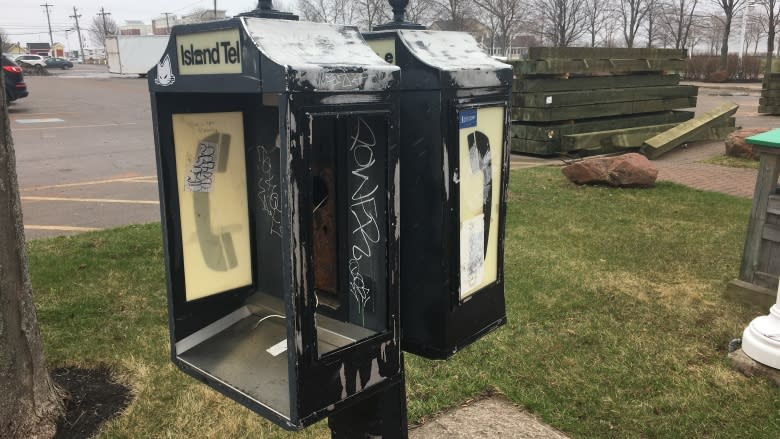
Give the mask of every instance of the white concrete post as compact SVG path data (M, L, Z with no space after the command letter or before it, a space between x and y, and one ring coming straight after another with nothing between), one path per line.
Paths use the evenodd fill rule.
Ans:
M743 352L756 361L765 365L776 369L780 369L780 285L779 283L776 303L770 309L769 315L757 317L744 329L742 340L742 348Z

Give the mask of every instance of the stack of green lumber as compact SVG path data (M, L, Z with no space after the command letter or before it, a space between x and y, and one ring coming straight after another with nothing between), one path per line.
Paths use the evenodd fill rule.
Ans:
M762 86L761 98L759 100L758 113L763 113L775 115L780 114L780 73L769 73L764 75Z
M511 139L513 152L547 155L586 150L591 153L608 152L613 149L642 146L635 141L646 133L650 136L693 117L693 111L678 111L696 106L697 87L680 85L680 76L676 73L685 69L686 50L668 49L582 48L535 48L529 48L526 59L511 62L515 75L513 91ZM617 142L605 145L594 143L594 137L586 134L606 132L599 137L615 138Z

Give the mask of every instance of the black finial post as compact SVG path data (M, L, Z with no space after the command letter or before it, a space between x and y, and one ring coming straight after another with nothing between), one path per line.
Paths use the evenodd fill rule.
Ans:
M257 8L254 10L239 14L239 16L262 18L281 19L297 21L299 17L289 12L283 12L274 9L272 0L258 0Z
M393 12L393 19L391 22L376 26L372 29L378 31L383 30L406 29L425 29L425 27L419 24L407 22L405 18L405 11L408 4L409 0L388 0Z
M408 4L408 0L389 0L394 16L393 17L393 22L400 23L405 22L405 9Z

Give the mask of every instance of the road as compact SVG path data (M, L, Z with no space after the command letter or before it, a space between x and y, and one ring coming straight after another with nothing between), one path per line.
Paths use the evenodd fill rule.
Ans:
M26 77L31 96L12 104L10 117L15 146L27 238L32 239L159 220L153 136L149 97L145 78L110 76L104 66L77 65L74 69L43 77ZM730 90L701 88L697 112L706 111L726 101L733 101L741 106L737 114L737 124L746 127L780 127L780 117L757 115L758 90ZM512 155L512 168L536 164L546 160Z

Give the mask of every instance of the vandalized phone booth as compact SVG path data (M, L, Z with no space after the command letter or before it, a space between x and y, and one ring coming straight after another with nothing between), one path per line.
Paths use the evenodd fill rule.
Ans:
M512 68L486 55L468 33L431 31L403 21L403 1L395 22L379 27L387 30L363 34L369 44L382 59L401 67L401 289L402 349L429 358L446 358L506 322L503 275L506 193L510 153L508 135Z
M398 98L399 68L381 61L367 45L356 28L286 20L240 17L223 21L174 27L168 46L158 65L148 73L153 111L166 266L172 360L183 371L287 429L299 429L402 382L399 310L399 179Z

